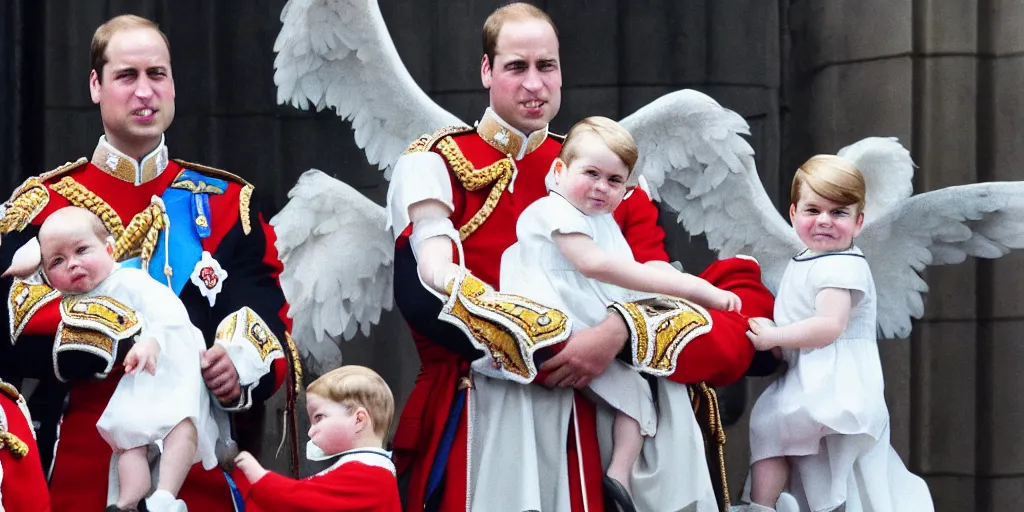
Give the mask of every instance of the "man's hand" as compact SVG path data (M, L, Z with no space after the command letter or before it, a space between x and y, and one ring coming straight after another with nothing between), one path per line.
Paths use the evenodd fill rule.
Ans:
M131 375L140 369L154 375L157 368L157 361L160 349L159 345L153 337L148 337L140 340L134 344L125 357L124 363L125 373Z
M606 319L596 326L573 333L563 349L540 367L541 371L552 372L544 384L550 387L573 387L579 389L586 387L595 378L605 371L622 348L628 335L625 323L617 313L610 313Z
M247 451L241 451L234 460L236 467L240 469L250 484L254 484L269 472Z
M225 349L220 344L214 344L211 348L202 352L201 363L202 375L207 387L221 403L228 404L237 399L241 393L238 374Z

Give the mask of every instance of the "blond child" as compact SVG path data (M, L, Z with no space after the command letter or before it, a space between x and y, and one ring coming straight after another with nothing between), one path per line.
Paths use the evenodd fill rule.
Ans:
M175 498L192 464L201 461L208 470L216 465L214 450L218 429L200 370L200 351L205 348L201 333L191 324L185 307L171 289L159 283L141 270L121 267L113 259L113 241L99 217L82 208L66 207L52 213L42 224L38 233L38 250L19 251L21 259L8 271L18 275L39 268L49 284L63 295L65 301L76 301L84 298L109 297L133 310L142 321L142 333L124 358L125 373L97 423L97 429L117 454L118 498L107 510L134 510L152 488L147 450L158 441L162 442L157 489L145 502L149 511L185 511L185 503Z
M328 372L309 385L306 394L306 405L311 425L306 457L315 460L338 459L329 468L311 477L298 481L267 471L249 452L240 452L235 463L252 485L245 500L247 505L266 512L279 511L371 511L400 512L401 508L394 467L389 454L384 448L394 413L394 399L391 391L383 379L371 369L361 366L347 365Z
M575 331L598 324L605 318L607 306L613 302L627 302L658 294L680 297L710 308L738 311L741 305L736 294L717 288L701 278L681 272L665 262L655 261L642 264L634 259L631 250L612 214L632 187L631 174L639 153L630 132L606 117L590 117L576 124L568 133L558 158L554 161L548 183L550 194L527 207L517 222L517 242L502 255L500 291L525 296L569 315ZM603 375L591 382L576 382L571 385L589 390L617 412L613 426L613 451L604 482L620 502L631 501L630 474L643 446L643 436L655 434L656 420L651 388L640 375L623 364L614 362ZM438 237L425 240L418 249L418 270L423 281L443 294L446 283L459 273L459 267L451 262L451 245L447 239ZM487 369L475 364L473 368L486 374Z
M790 215L793 228L807 248L791 260L784 274L775 302L774 317L777 327L757 319L751 320L749 336L759 351L780 347L789 370L760 395L751 414L750 432L752 459L748 504L733 509L752 512L793 509L790 499L778 500L784 490L794 497L800 511L829 511L844 507L849 512L880 510L926 512L934 509L926 483L908 471L889 444L889 417L883 394L883 379L876 338L876 291L868 263L854 242L864 222L865 180L856 167L838 156L817 155L799 167L792 185Z

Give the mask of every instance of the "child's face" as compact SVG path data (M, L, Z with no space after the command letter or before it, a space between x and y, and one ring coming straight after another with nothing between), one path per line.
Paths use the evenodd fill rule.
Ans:
M854 239L860 232L863 222L863 214L858 211L857 205L842 205L821 197L809 187L803 186L800 192L800 199L797 204L791 205L790 212L791 221L798 236L809 249L816 252L841 251L851 247Z
M599 136L589 133L581 134L584 139L579 142L582 149L568 168L559 160L555 165L556 190L574 206L588 216L600 215L612 212L622 201L627 190L625 184L630 172L620 158L608 148Z
M309 432L310 439L327 455L334 455L356 447L359 433L366 428L370 428L368 414L361 408L351 412L343 405L315 394L307 394L307 411L311 425Z
M39 240L42 259L42 267L51 286L64 294L79 294L89 292L110 275L115 265L112 255L114 246L108 241L99 239L89 226L70 220L67 224L49 232Z

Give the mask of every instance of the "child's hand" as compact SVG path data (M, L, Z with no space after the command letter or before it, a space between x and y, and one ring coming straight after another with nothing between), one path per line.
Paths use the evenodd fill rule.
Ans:
M241 451L235 459L236 467L240 469L251 484L254 484L269 472L247 451Z
M149 372L151 375L155 375L157 360L160 350L159 346L154 338L148 337L140 340L130 349L124 361L125 373L130 375L135 373L139 369Z
M770 321L764 321L767 319L757 318L753 318L748 321L749 330L746 334L756 349L761 351L770 350L777 347L777 344L773 342L774 336L774 332L777 328L771 325Z
M716 288L712 298L712 308L726 311L739 312L742 307L741 299L734 293Z

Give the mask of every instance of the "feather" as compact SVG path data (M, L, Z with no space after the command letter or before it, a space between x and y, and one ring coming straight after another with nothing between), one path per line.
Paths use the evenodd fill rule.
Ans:
M357 145L364 150L369 162L378 166L389 180L394 163L409 144L421 136L447 126L466 124L431 100L417 85L403 64L391 39L376 0L289 0L281 13L282 28L275 42L275 80L278 103L304 109L311 105L318 111L331 107L343 119L351 121Z
M293 319L292 334L304 359L313 363L314 371L333 368L341 363L340 339L352 339L358 331L367 336L372 325L378 323L383 310L390 310L393 304L392 269L394 242L386 228L386 211L346 184L312 168L303 174L289 194L290 201L270 222L278 236L276 244L284 269L280 276L281 285L290 306L288 316Z
M883 215L863 228L857 242L868 260L877 288L879 335L884 338L903 338L910 335L912 318L920 318L924 312L922 295L929 289L919 273L930 265L961 264L967 257L996 258L1006 255L1010 250L1024 247L1024 182L994 182L951 187L913 196L894 205Z
M851 162L864 175L866 186L866 197L864 213L866 223L870 222L882 215L901 201L911 196L913 192L913 184L914 164L908 151L894 138L869 137L840 150L836 155Z
M708 96L693 90L681 90L663 96L622 120L621 124L634 136L640 153L636 168L652 188L652 196L678 212L678 220L691 235L705 234L710 248L724 258L742 254L756 257L762 268L762 280L773 293L777 290L787 263L803 247L790 226L781 218L765 192L755 169L752 148L742 136L749 134L749 127L741 116L721 106Z

